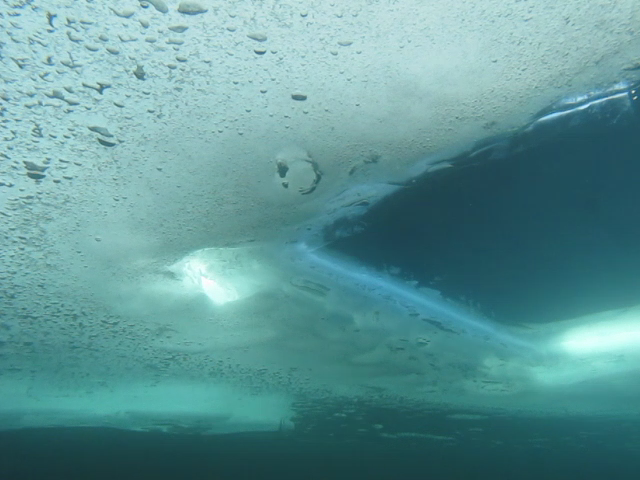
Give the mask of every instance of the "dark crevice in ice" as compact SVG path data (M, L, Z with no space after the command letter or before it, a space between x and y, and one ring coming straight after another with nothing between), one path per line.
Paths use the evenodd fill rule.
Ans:
M398 189L355 219L338 221L326 231L331 238L332 229L349 230L350 235L334 238L329 248L357 259L382 271L391 271L404 278L441 291L444 296L468 302L502 323L546 322L639 304L640 295L640 140L640 125L637 112L637 94L632 87L628 91L590 97L583 101L558 105L509 138L490 141L471 152L452 160L454 167L416 177L409 187ZM358 228L347 229L348 222L357 222Z

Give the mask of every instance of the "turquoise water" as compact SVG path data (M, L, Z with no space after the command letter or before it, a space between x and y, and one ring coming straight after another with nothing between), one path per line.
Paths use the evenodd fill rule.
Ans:
M450 419L444 413L404 412L381 409L364 410L361 405L343 406L356 409L361 420L318 414L315 425L305 432L289 435L265 434L240 434L218 437L179 433L164 435L104 429L53 429L24 431L1 435L3 473L9 478L203 478L325 479L396 478L521 478L525 479L600 478L633 478L637 469L638 423L619 419L595 418L555 418L546 420L504 417L489 419ZM413 430L417 421L428 426L430 432L438 432L444 440L432 434L385 438L358 430L360 426L367 427L370 421L379 421L391 428Z

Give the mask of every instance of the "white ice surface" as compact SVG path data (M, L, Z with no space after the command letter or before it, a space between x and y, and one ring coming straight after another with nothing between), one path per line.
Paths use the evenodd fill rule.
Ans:
M560 347L585 341L565 337L592 320L579 318L565 325L517 332L518 337L545 347L545 357L519 356L468 337L448 333L398 310L398 305L360 291L278 256L286 241L300 237L295 227L313 219L344 190L361 199L370 194L356 185L401 177L413 163L465 148L470 142L523 125L532 114L558 98L617 81L638 60L640 13L636 1L598 2L541 0L536 2L410 0L404 1L200 1L210 9L204 15L186 16L177 12L177 1L169 0L166 14L132 0L105 2L4 1L0 8L0 427L94 424L138 429L177 425L221 432L279 428L289 418L292 399L389 392L426 403L507 409L514 412L614 411L637 412L636 389L629 381L638 362L632 350L574 353ZM230 247L250 242L258 249L241 252L246 262L226 279L202 276L197 264L185 278L178 266L196 252L215 247L214 261L229 262ZM284 189L277 167L280 160L292 164L291 185ZM48 167L42 180L30 179L25 161ZM301 195L317 178L309 158L316 162L323 179L312 193ZM610 314L635 326L635 317L626 311ZM265 43L247 37L253 33L265 33ZM133 75L139 65L145 72L144 81ZM291 99L297 93L307 95L305 102Z

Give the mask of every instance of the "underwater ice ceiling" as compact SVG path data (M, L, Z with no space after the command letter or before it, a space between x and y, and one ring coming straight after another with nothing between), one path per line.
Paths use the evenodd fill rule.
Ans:
M537 413L566 409L603 412L638 393L630 387L624 397L591 395L613 378L623 382L637 367L638 318L630 282L612 289L625 275L608 270L610 302L582 301L576 287L572 304L535 305L545 316L513 317L550 287L540 277L535 290L490 291L486 278L474 278L472 262L461 263L462 236L498 228L500 221L475 224L451 203L438 207L429 202L429 221L446 227L429 247L448 255L406 260L422 277L375 251L380 244L355 245L363 222L388 200L415 186L415 177L441 183L433 200L471 198L491 204L479 184L494 156L519 154L506 139L556 140L545 131L576 132L556 118L588 119L637 133L635 87L640 69L640 13L634 0L602 3L419 1L254 2L178 1L53 2L5 0L0 7L0 394L0 428L60 425L104 425L135 429L168 429L181 425L213 433L293 428L296 402L345 397L392 403L407 400L428 406ZM619 248L619 269L630 268L636 232L616 206L630 204L629 163L617 162L618 172L595 160L574 178L601 178L601 196L584 207L608 211L602 231L618 230L604 243L632 242ZM519 197L508 186L532 187L522 170L503 178L505 194L518 209L541 190ZM342 225L350 236L328 246L327 228L339 233ZM351 241L355 250L336 253L337 243ZM536 202L567 206L561 195ZM606 116L599 100L623 116ZM624 157L616 148L603 147L614 158ZM513 285L530 278L520 269ZM595 280L579 287L603 285Z

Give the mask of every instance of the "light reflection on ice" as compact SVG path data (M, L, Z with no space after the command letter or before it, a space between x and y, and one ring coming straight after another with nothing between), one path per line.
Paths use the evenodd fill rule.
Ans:
M494 324L473 313L430 292L423 292L410 285L325 254L320 257L310 256L305 249L287 248L284 255L273 247L233 248L233 267L221 268L229 254L222 249L207 249L191 254L188 261L181 262L184 276L192 275L193 265L199 265L198 274L210 278L218 271L226 281L232 279L227 288L259 295L279 296L285 302L275 307L284 320L271 325L279 332L273 338L287 339L282 343L262 343L264 358L273 358L273 348L278 350L278 365L289 368L302 364L307 365L314 380L328 382L335 391L356 393L362 386L390 391L411 397L457 405L493 407L504 406L517 399L518 408L548 408L548 399L579 383L605 381L610 377L635 371L640 364L639 356L620 357L619 352L633 348L640 340L640 329L633 312L609 312L617 321L597 322L591 317L520 330ZM334 318L339 321L322 324L288 320L293 305L320 313L321 318ZM211 285L203 283L200 288L215 304L220 304L208 290ZM522 401L522 395L532 394L530 404ZM325 356L325 351L333 351L333 355ZM308 338L312 330L317 336Z
M640 321L636 320L631 320L623 323L611 324L607 323L603 324L589 325L577 328L568 332L560 343L567 352L579 355L585 355L612 352L620 352L630 350L636 350L640 344Z

